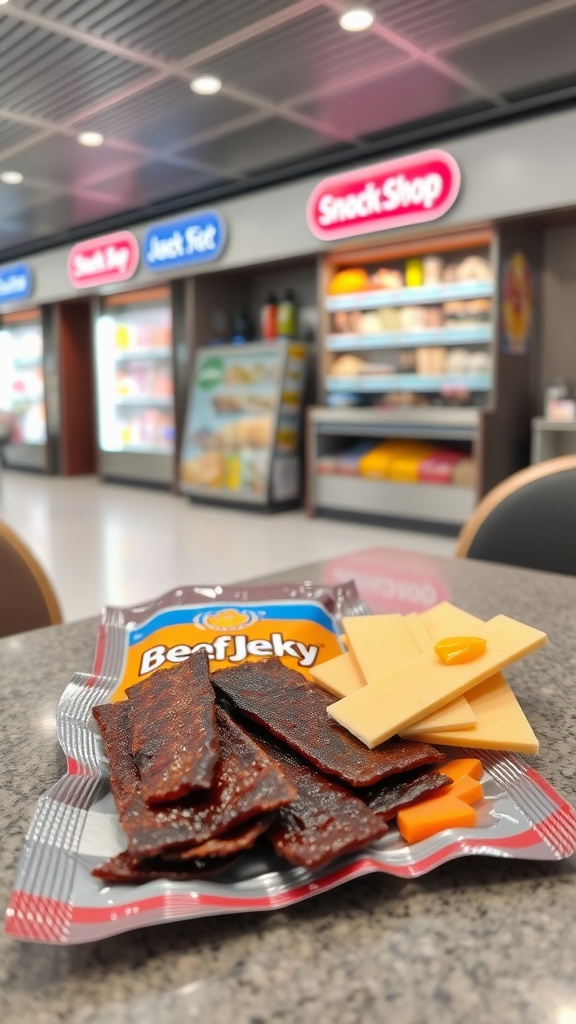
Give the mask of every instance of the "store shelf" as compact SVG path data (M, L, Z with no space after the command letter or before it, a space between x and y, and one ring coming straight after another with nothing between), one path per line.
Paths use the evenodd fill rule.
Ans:
M312 500L314 512L342 512L393 518L401 518L459 526L465 522L473 510L475 503L475 493L473 489L451 485L421 484L409 484L360 478L338 474L328 474L316 473L314 479Z
M479 391L486 392L491 390L491 376L487 374L434 375L396 374L391 373L387 375L371 375L352 377L326 377L326 388L327 392L372 393L380 393L394 391L429 392L445 392L455 390Z
M371 309L393 306L440 303L453 300L462 300L489 297L494 294L494 283L490 281L473 281L471 282L456 282L438 285L386 290L378 290L327 296L326 301L326 309L330 312L346 310Z
M147 407L159 407L172 408L173 404L173 396L152 396L132 395L130 396L116 396L114 400L115 406L138 407L136 408Z
M491 343L493 330L491 324L480 324L465 328L455 328L435 329L405 332L386 332L372 335L358 334L329 334L326 339L326 347L328 351L356 351L391 348L393 349L440 344L446 346Z
M475 440L479 427L479 410L474 408L457 409L437 408L411 408L392 410L373 408L334 409L317 407L311 410L310 421L316 435L330 437L373 437L377 439L396 437L454 442Z
M115 362L131 362L139 360L163 360L171 357L172 351L170 347L156 347L149 348L122 350L116 351L114 356Z
M135 444L125 444L120 451L122 453L138 454L147 455L173 455L173 444L161 446L162 445L156 445L158 446L143 444L139 445Z

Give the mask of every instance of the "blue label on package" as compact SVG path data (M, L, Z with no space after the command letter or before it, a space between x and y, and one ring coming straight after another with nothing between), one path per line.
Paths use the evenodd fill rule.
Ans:
M32 291L32 273L30 267L25 263L19 263L0 268L0 302L7 302L16 301L28 298Z
M180 220L163 223L149 229L143 242L143 255L146 266L152 270L163 270L180 266L212 261L218 258L223 250L226 239L226 226L221 216L213 211L205 211Z

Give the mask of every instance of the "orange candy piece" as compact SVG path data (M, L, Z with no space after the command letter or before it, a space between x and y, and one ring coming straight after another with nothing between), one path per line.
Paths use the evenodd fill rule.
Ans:
M439 658L447 665L468 663L476 659L483 654L486 649L486 640L480 637L464 636L451 637L443 638L435 644L434 649Z
M481 784L478 780L466 775L465 775L443 788L436 791L436 796L449 795L457 798L469 804L475 803L483 798L483 788Z

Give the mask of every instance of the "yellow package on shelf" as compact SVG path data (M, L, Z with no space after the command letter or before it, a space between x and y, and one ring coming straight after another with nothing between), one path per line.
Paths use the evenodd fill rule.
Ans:
M419 468L422 461L430 456L435 449L433 445L415 444L412 450L407 451L397 456L391 460L388 466L388 478L396 482L417 483L419 479Z
M361 476L371 478L384 479L388 477L390 464L396 459L413 450L415 442L406 440L387 440L379 443L373 449L360 459L359 470Z

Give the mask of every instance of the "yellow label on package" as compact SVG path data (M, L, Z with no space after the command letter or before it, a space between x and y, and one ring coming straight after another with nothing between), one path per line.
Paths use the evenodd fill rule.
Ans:
M337 656L342 650L338 637L340 627L320 602L309 600L220 603L175 607L158 611L146 621L127 625L124 629L124 658L119 684L111 699L116 701L124 698L127 688L141 681L154 672L184 662L194 651L205 650L214 669L270 657L280 658L285 665L295 669L311 679L310 670L314 665Z

